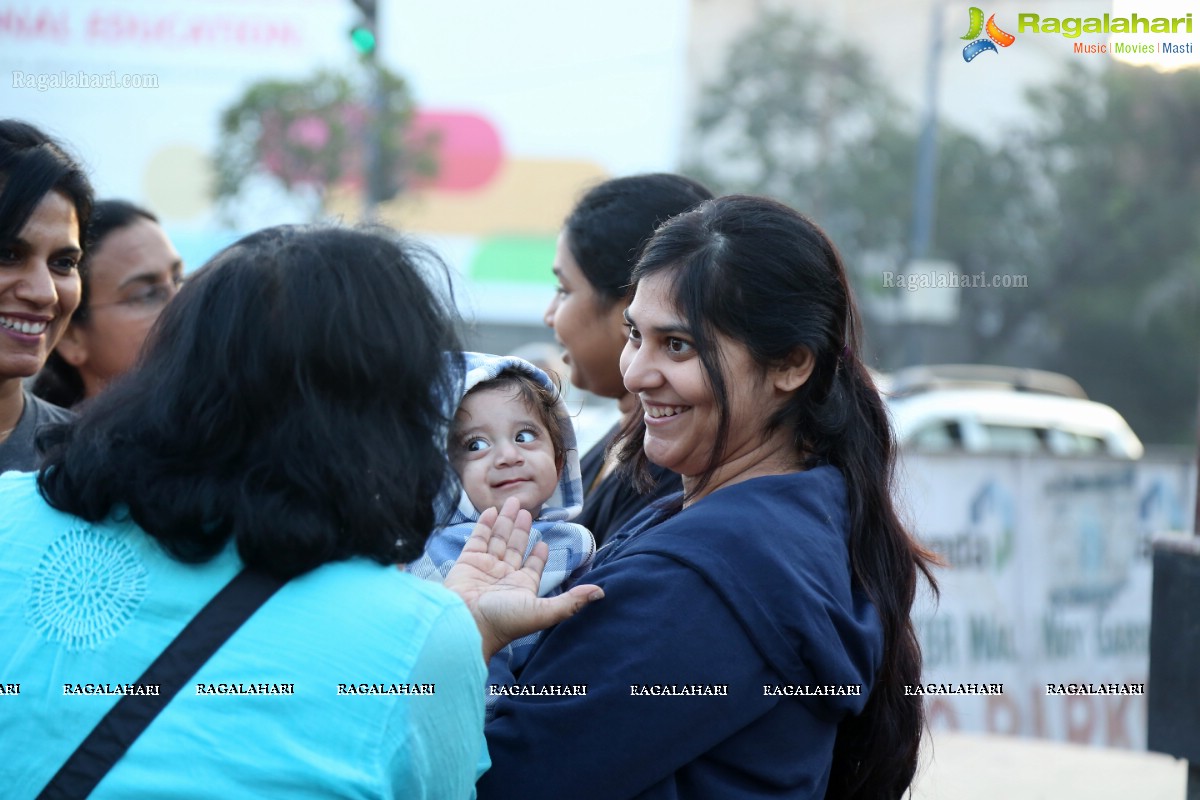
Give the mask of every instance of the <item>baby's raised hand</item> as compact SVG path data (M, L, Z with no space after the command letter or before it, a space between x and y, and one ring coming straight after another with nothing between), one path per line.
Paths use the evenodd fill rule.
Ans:
M511 641L535 631L545 629L573 615L587 604L603 597L603 590L592 584L576 586L563 594L546 598L538 598L538 586L548 553L548 546L543 542L537 543L526 559L525 555L532 518L528 512L520 508L517 498L509 497L499 511L492 507L484 511L456 562L446 577L443 585L459 594L473 615L483 639L483 652L486 660Z

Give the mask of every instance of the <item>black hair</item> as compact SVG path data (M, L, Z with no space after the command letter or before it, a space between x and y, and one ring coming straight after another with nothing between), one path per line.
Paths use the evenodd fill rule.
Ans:
M80 302L71 319L71 324L84 324L89 320L90 275L91 260L103 241L111 234L143 219L158 223L158 218L151 212L126 200L98 200L93 207L91 217L83 236L86 255L81 266L81 291ZM87 390L79 370L67 362L55 348L32 382L30 389L34 395L63 408L70 408L83 401Z
M79 236L81 247L86 252L84 232L90 219L94 195L90 181L79 162L67 152L61 144L35 126L13 119L0 120L0 244L16 239L45 195L51 191L62 192L74 205L80 227Z
M49 428L38 439L47 456L38 478L42 493L52 506L95 522L122 508L172 555L185 562L206 562L233 540L245 565L288 578L332 561L361 555L386 564L418 557L434 524L433 501L450 472L443 445L463 371L453 303L436 293L421 275L432 254L384 233L321 227L280 226L253 233L222 251L188 281L154 324L140 366L86 405L76 423ZM449 283L447 268L435 259L434 269Z
M707 188L692 179L670 173L652 173L612 179L593 187L578 202L564 223L569 251L596 292L599 301L607 307L630 296L631 272L639 257L643 246L659 225L674 216L689 210L714 195Z
M559 395L557 390L552 390L526 373L513 367L506 367L496 376L472 386L466 393L463 399L475 393L489 390L511 388L513 392L546 428L554 455L556 465L560 473L565 462L567 450L565 433L562 420L558 417L557 411Z
M880 395L859 356L861 333L844 266L833 244L814 223L786 206L765 198L730 196L710 201L662 226L645 248L633 275L635 281L660 273L670 280L677 310L686 320L719 411L718 431L708 466L692 491L693 496L709 484L722 456L729 430L728 384L717 356L716 336L723 335L743 345L762 369L786 364L802 348L815 360L810 377L767 423L767 431L789 430L797 459L808 468L825 462L839 469L846 484L850 524L849 547L853 579L873 600L884 627L884 660L863 713L840 724L826 797L844 798L899 797L914 776L924 719L921 698L906 695L903 687L920 682L922 653L909 616L920 572L937 592L930 570L933 558L908 532L897 514L892 493L897 445ZM637 469L645 469L642 416L637 414L626 428L620 454Z

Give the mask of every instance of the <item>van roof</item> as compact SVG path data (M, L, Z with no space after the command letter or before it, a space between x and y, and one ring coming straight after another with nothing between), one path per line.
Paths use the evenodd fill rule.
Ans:
M1037 369L1004 366L969 364L950 364L946 365L922 365L901 369L888 376L887 390L890 395L897 397L935 390L960 389L992 389L1060 396L1086 400L1087 396L1080 384L1068 376Z
M1108 442L1111 452L1127 454L1132 458L1139 458L1144 452L1143 445L1124 419L1116 410L1102 403L1077 398L1004 390L959 389L926 392L900 397L893 397L887 402L901 441L930 422L974 419L983 424L1057 430L1100 438Z

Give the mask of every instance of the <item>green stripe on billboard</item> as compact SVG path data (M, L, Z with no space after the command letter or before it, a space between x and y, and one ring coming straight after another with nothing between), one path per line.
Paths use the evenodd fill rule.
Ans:
M555 237L517 236L490 237L482 242L471 263L468 272L470 278L479 282L525 284L541 286L552 286L556 283L552 271L556 242Z

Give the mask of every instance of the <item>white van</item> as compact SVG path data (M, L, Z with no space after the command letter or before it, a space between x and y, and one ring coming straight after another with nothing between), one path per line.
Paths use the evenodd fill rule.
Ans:
M1109 406L1089 400L1076 382L1065 376L1037 370L977 365L918 366L880 377L879 384L890 410L901 446L917 452L958 452L1000 454L1046 453L1063 456L1107 456L1124 459L1139 459L1145 447L1120 414Z

